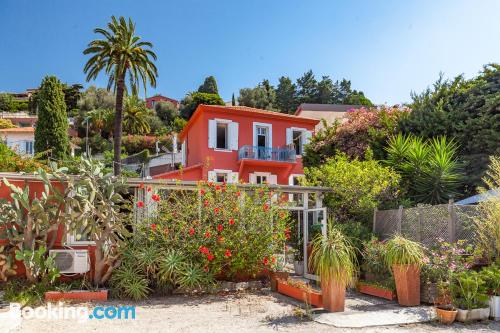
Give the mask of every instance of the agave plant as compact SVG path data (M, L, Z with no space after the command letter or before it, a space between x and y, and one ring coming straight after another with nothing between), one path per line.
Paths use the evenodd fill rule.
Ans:
M316 235L312 242L311 263L312 267L317 274L324 280L330 281L335 280L346 285L352 285L355 281L357 270L357 264L356 251L351 242L333 223L329 223L326 238L321 234Z
M161 281L170 283L174 285L177 284L178 280L185 268L186 264L186 258L180 253L178 251L170 250L160 262L159 264L158 279Z
M149 282L145 275L144 276L140 268L129 263L127 263L122 265L114 271L110 281L113 288L112 289L116 296L122 298L130 298L134 300L141 300L147 298L151 290L149 287Z
M395 265L416 265L420 266L423 262L424 257L424 253L422 245L416 242L410 240L400 235L396 235L388 241L386 245L385 256L385 261L388 266L391 267Z

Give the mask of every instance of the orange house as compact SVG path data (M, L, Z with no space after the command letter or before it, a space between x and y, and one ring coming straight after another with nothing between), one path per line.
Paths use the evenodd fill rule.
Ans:
M182 159L182 168L154 176L155 179L159 179L193 181L202 180L233 183L239 181L258 184L263 183L289 185L297 185L297 177L303 176L302 154L305 146L309 141L319 120L241 106L228 106L200 105L196 110L183 130L178 136L178 141L181 145Z

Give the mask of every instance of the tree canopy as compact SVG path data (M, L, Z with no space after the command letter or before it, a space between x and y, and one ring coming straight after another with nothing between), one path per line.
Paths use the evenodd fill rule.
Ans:
M192 115L196 109L198 105L202 104L211 105L225 105L225 104L221 97L217 94L204 93L198 92L190 93L181 101L180 113L183 118L188 120Z
M216 80L214 76L208 76L204 81L202 85L198 88L198 92L205 93L214 94L218 94L218 89Z

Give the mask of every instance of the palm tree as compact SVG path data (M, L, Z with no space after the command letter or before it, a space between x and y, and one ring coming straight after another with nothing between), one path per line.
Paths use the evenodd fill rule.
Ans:
M146 119L148 114L148 110L144 101L140 100L137 96L133 95L126 98L124 105L124 117L123 121L126 132L133 134L148 134L151 130L150 126Z
M84 71L87 75L86 81L94 80L103 71L109 76L107 90L113 88L116 94L114 130L114 174L118 176L121 172L120 160L123 112L123 98L127 87L125 82L128 80L132 95L137 95L140 84L146 89L147 81L152 87L156 86L157 69L153 62L157 58L155 53L151 50L152 46L151 42L141 41L141 37L135 36L135 25L130 18L126 21L124 17L120 17L118 21L113 15L107 26L108 29L97 28L93 31L104 38L91 41L83 53L92 55L84 67Z

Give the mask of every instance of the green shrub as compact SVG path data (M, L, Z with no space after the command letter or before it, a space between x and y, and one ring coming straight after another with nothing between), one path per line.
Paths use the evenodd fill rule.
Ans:
M379 241L376 237L372 237L372 239L364 242L364 245L362 253L363 256L361 268L365 275L370 277L379 282L386 281L390 280L393 281L390 270L387 265L385 261L386 255L386 243Z
M468 271L461 272L453 274L451 285L451 292L454 305L458 308L468 310L487 307L488 297L486 293L486 283L477 272L470 270Z
M418 243L405 238L399 235L396 235L388 241L386 245L385 256L385 261L388 267L391 268L395 265L416 265L420 266L423 264L425 255L422 245Z
M367 226L371 225L371 218L375 208L390 204L395 205L400 195L399 184L400 176L390 168L382 166L379 162L372 160L361 161L356 159L350 161L345 154L340 153L334 157L329 159L322 165L318 167L305 168L304 171L308 185L329 187L332 191L325 194L325 203L332 212L335 220L340 223L351 221L359 221Z

